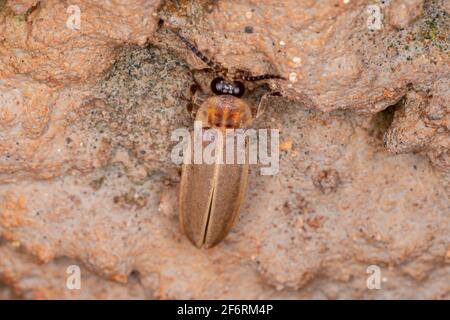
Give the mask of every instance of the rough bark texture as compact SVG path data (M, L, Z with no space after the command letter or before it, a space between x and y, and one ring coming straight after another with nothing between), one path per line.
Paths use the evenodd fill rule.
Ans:
M80 28L71 28L73 9L64 1L0 0L0 298L108 298L255 298L450 298L450 109L449 2L444 0L336 1L289 0L185 1L133 0L124 5L121 1L74 1L80 10ZM195 97L203 99L209 95L208 84L216 75L191 53L169 29L177 30L230 72L273 73L284 76L287 80L271 80L258 89L254 83L245 99L255 107L268 88L279 90L283 96L265 99L264 114L255 121L256 128L280 129L281 146L280 172L274 176L260 176L258 165L251 168L249 188L239 220L226 240L211 250L198 250L183 236L178 221L179 167L170 161L172 130L193 126L188 110L190 88L196 81L204 91ZM78 265L81 269L81 290L66 289L67 266ZM370 264L381 269L381 290L369 290L366 284Z

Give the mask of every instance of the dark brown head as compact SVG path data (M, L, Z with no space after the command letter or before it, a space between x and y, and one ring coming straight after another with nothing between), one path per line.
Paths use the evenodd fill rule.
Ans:
M238 81L230 82L221 77L216 77L211 83L211 89L214 94L219 95L231 95L238 98L242 97L245 92L245 87L243 83Z

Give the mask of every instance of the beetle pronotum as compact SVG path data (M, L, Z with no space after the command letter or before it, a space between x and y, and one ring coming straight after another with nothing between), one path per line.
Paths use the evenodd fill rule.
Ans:
M232 164L215 161L211 164L204 163L200 164L188 163L183 164L180 188L180 223L190 241L197 247L209 248L215 246L226 237L238 216L246 192L248 175L248 142L245 142L245 150L237 150L234 154L245 151L245 159L243 163L236 162ZM201 121L203 128L215 129L223 138L217 144L215 156L216 160L224 154L229 129L245 128L250 126L253 120L250 106L240 98L244 93L245 89L243 83L237 80L250 81L255 81L267 79L285 79L279 76L267 74L259 76L242 76L236 80L227 80L222 77L215 78L211 84L211 89L216 96L212 96L202 103L196 114L196 121ZM179 33L174 31L184 44L199 58L218 73L225 74L224 69L205 56L190 42ZM203 142L202 149L207 146ZM192 152L195 148L190 148Z

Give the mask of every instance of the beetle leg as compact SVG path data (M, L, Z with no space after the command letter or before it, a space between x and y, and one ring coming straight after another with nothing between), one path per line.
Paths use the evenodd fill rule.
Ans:
M186 109L189 114L191 118L195 118L197 110L198 110L205 99L197 94L199 93L203 93L203 91L200 85L194 79L194 83L191 86L189 90L189 94L183 93L175 93L176 97L187 102Z
M281 93L277 91L270 91L272 92L268 92L264 93L259 102L254 115L255 119L259 118L262 114L264 114L266 108L265 105L265 101L270 97L277 96L281 96Z

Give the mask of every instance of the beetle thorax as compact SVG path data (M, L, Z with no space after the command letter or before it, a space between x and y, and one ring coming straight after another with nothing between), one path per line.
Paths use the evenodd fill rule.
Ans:
M247 103L243 100L230 95L223 95L221 96L214 96L207 99L198 110L196 120L201 121L204 128L208 128L231 129L244 128L250 125L252 121L252 117L251 110Z

